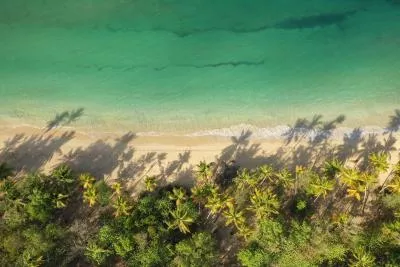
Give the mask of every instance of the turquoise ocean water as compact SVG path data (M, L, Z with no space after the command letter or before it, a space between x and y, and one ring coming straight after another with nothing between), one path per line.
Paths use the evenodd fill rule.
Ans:
M248 124L266 128L291 123L298 118L322 114L328 119L344 113L347 126L385 125L387 118L400 104L400 3L395 0L312 0L308 1L288 0L103 0L2 0L0 4L0 122L43 126L58 113L83 107L83 116L72 125L76 127L112 131L132 130L138 132L189 132Z

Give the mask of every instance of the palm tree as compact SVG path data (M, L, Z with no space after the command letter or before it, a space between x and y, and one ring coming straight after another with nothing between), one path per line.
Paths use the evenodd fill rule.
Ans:
M389 156L388 153L374 153L370 155L368 159L373 171L374 172L378 174L384 172L386 172L389 168L389 164L388 160Z
M84 189L87 189L93 186L93 182L95 181L95 177L94 179L90 174L87 173L83 173L85 174L81 174L79 178L80 182Z
M118 196L122 195L121 194L121 192L122 188L120 183L117 182L115 183L111 186L114 191L114 195L115 194Z
M243 169L243 170L239 172L237 177L234 180L237 190L241 191L249 187L252 188L254 188L258 183L258 181L254 175L252 175L248 169Z
M361 247L357 247L353 252L353 258L350 262L350 267L365 267L376 266L375 263L375 257L366 251Z
M340 182L347 186L348 187L354 187L359 183L360 179L360 174L357 170L349 168L342 168L341 172L340 173Z
M366 190L360 185L354 187L353 186L347 189L347 197L353 197L357 199L359 201L361 201L361 194Z
M282 170L275 174L275 175L277 179L277 183L281 185L285 188L293 185L294 183L294 179L291 173L286 169L282 169Z
M69 197L67 196L69 195L59 193L54 201L55 202L56 208L64 208L66 205L64 200Z
M28 251L24 251L23 256L23 266L32 267L38 267L43 265L44 261L43 256L39 256L35 257L29 252Z
M178 207L178 208L172 211L169 212L172 216L172 221L166 223L168 224L169 229L174 229L178 228L182 233L190 233L189 225L193 223L194 219L189 215L187 210L185 210L179 206Z
M206 182L211 178L212 172L211 168L211 164L206 163L205 161L201 161L197 166L197 175L201 183L202 182Z
M253 233L252 230L243 223L238 229L238 231L239 235L245 239L247 241L248 239L252 234Z
M96 202L97 200L97 193L95 188L94 187L90 187L86 189L83 195L84 201L88 203L91 208Z
M114 212L115 217L125 216L129 215L129 211L132 207L128 205L127 201L125 200L120 196L118 196L118 197L113 205L113 206L115 209L115 214Z
M236 226L238 229L245 223L245 219L242 211L238 211L236 207L234 206L233 202L230 201L226 203L226 205L228 209L223 212L223 214L226 220L226 224L227 226L232 224Z
M198 185L194 186L191 190L191 197L195 203L202 204L206 203L209 197L211 196L215 186L215 184L205 183L207 184Z
M169 199L174 200L175 200L176 204L176 206L180 206L180 203L181 205L183 201L187 199L186 193L184 189L180 187L181 188L177 188L175 186L172 190L172 193L169 194Z
M263 165L259 167L258 167L256 171L257 176L257 180L261 181L260 182L259 185L263 184L265 180L269 180L269 182L272 182L273 173L274 173L273 169L271 166L267 165Z
M269 190L261 191L256 188L253 195L251 195L250 200L251 204L248 209L249 210L253 211L256 215L257 219L261 220L267 217L272 214L277 214L280 205L278 200L275 194L274 194Z
M396 176L387 186L392 193L400 194L400 176Z
M147 176L145 179L145 186L147 191L152 192L156 189L157 185L156 178L155 176Z
M391 172L388 175L382 184L381 190L378 192L381 193L390 186L387 185L387 183L390 179L390 177L392 181L391 182L393 185L393 181L395 185L396 183L396 179L399 179L400 175L400 161L398 161L393 167Z
M204 206L210 210L208 217L211 215L209 214L215 215L219 213L221 211L226 207L226 203L233 201L234 200L227 195L223 193L219 193L218 191L218 187L213 187L210 192L209 196L207 198L207 202Z
M315 202L321 195L325 200L325 198L329 192L333 190L334 186L334 182L333 180L329 180L325 177L315 176L315 178L311 181L307 192L315 197Z
M339 174L343 167L343 163L337 159L333 159L333 160L325 162L324 171L326 175L332 178L337 178L335 177Z

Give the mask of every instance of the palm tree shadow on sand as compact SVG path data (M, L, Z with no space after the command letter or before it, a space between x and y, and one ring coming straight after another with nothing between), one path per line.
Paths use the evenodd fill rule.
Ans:
M159 171L159 179L165 182L170 175L176 177L176 182L188 185L193 183L195 166L189 163L192 151L182 151L175 160L167 162L167 153L149 152L134 158L136 152L131 143L137 136L133 133L129 132L110 142L99 139L85 146L74 148L62 154L61 148L74 138L75 134L71 130L58 135L45 133L37 135L27 136L23 134L16 135L6 141L0 151L0 163L6 162L18 172L29 172L39 170L47 164L56 156L61 157L60 163L69 164L75 172L89 172L101 179L114 175L126 181L142 178L154 169ZM319 114L309 120L302 118L297 120L283 136L285 143L273 153L267 153L262 150L260 143L252 139L252 131L244 131L238 136L231 138L232 143L216 155L215 162L224 178L228 180L235 176L239 167L254 168L261 165L267 164L277 168L287 168L293 171L297 165L319 167L325 160L336 158L343 162L351 161L364 167L370 153L381 152L391 153L395 152L396 139L392 131L382 139L375 134L364 133L359 127L343 135L341 142L332 143L332 135L335 129L344 121L345 117L341 115L331 121L323 121ZM389 127L393 130L398 130L399 122L399 111L395 110L395 115L390 117ZM76 115L83 113L76 111Z
M53 119L48 122L47 123L46 127L45 132L48 132L55 128L62 126L66 126L78 120L84 113L84 108L77 108L79 109L69 111L65 111L61 113L56 114L56 115Z

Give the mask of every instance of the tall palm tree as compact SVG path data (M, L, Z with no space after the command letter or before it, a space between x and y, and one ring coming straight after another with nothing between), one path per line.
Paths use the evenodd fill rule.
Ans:
M340 172L340 182L348 187L356 187L359 183L361 174L356 170L351 168L342 168L342 169Z
M85 174L81 174L79 178L80 182L84 189L88 189L88 188L92 187L95 180L96 179L89 174L87 173L83 173Z
M174 200L175 200L176 204L176 206L180 206L180 204L187 199L186 193L184 189L180 187L178 188L174 187L172 190L172 193L169 194L169 199Z
M207 198L207 202L204 206L210 210L208 217L212 214L213 215L215 215L219 213L225 208L227 203L232 201L234 200L227 195L228 194L223 193L219 193L218 188L219 187L214 187Z
M245 168L246 169L241 170L238 174L234 181L236 185L236 189L240 191L245 189L248 188L254 188L258 184L258 180L257 179L249 170Z
M315 202L321 195L324 199L325 198L329 192L333 190L335 181L333 180L329 180L325 177L315 176L315 178L310 183L307 192L315 197Z
M65 201L68 197L68 195L59 193L56 197L54 201L56 208L64 208L66 205Z
M120 183L118 182L115 183L111 186L114 191L114 195L115 194L118 196L120 196L122 191L122 188Z
M172 217L172 221L167 222L169 229L174 229L178 228L182 233L190 233L190 231L189 226L194 222L194 218L191 217L188 213L188 211L178 206L178 208L172 211L170 211L170 213Z
M271 215L272 214L276 214L278 213L279 205L280 207L279 201L275 194L271 191L270 190L266 190L262 191L256 188L250 198L251 205L247 209L252 211L256 214L256 218L260 220L265 218Z
M392 180L387 186L392 193L400 194L400 176L396 176L396 177L392 179Z
M334 160L327 161L325 162L324 171L326 175L332 178L336 178L338 174L339 174L343 167L343 163L337 159L332 159Z
M368 160L373 172L377 173L378 174L384 172L386 172L389 168L389 164L388 160L389 158L389 154L387 153L382 153L373 153L369 156Z
M156 177L154 176L147 176L145 179L145 186L147 191L152 192L157 188L157 184Z
M90 187L85 190L83 195L84 201L88 203L91 208L96 202L97 200L97 192L95 188L94 187Z
M208 203L207 202L208 198L212 195L212 192L216 189L213 189L217 186L215 184L207 183L206 184L198 185L192 187L191 192L191 197L195 203L202 204Z
M291 172L286 169L282 169L282 170L275 174L277 184L281 185L285 188L292 187L294 183L295 180L291 173Z
M197 166L197 175L201 183L204 182L208 182L211 177L212 173L211 164L204 162L206 161L201 161Z
M126 200L125 200L120 196L118 196L118 197L113 205L113 206L115 209L115 214L114 212L115 217L125 216L129 215L129 210L133 207L129 206L129 205Z
M231 201L226 203L227 208L228 209L224 211L223 214L226 220L226 224L227 226L232 224L234 225L239 229L245 222L245 218L242 211L238 211L233 202L232 203Z
M267 165L263 165L259 167L258 167L256 171L257 176L257 180L261 181L260 182L259 184L261 185L262 184L266 181L264 180L269 180L269 182L273 182L272 180L274 172L273 168L271 166Z
M375 263L375 257L366 251L361 247L357 247L353 252L353 258L350 262L350 267L365 267L376 266Z
M347 190L347 197L351 197L355 198L359 201L361 201L361 195L364 193L365 189L366 188L361 185L356 185L349 187Z

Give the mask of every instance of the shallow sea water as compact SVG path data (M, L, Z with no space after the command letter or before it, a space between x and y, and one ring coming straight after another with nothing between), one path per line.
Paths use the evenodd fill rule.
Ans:
M111 131L131 130L137 132L194 132L243 124L266 128L293 123L298 118L320 114L329 120L341 114L347 116L343 126L352 127L374 125L385 126L388 118L400 104L400 6L389 1L367 0L313 0L309 1L281 0L259 1L229 0L73 0L55 1L2 0L0 7L0 120L16 124L29 124L42 127L58 113L84 108L83 116L70 125L78 128Z

